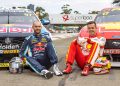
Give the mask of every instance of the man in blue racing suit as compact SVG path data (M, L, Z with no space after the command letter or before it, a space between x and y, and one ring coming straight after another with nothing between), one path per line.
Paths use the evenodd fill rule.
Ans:
M57 56L54 48L52 44L52 41L50 35L49 37L49 33L41 33L41 30L42 26L41 22L37 21L36 21L34 22L33 23L32 27L34 31L34 33L33 34L25 38L24 42L22 46L19 54L21 58L25 57L27 61L27 63L34 71L40 75L42 75L46 78L48 79L52 77L53 75L53 73L47 69L49 69L53 64L53 70L56 76L57 74L58 76L62 75L62 73L59 69L57 64L58 62Z

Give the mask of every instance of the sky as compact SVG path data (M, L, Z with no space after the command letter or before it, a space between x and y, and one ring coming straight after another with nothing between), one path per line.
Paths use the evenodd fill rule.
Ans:
M111 4L113 0L0 0L0 7L9 8L13 7L14 6L27 6L29 4L33 4L36 6L34 7L39 6L40 6L44 8L46 12L48 12L50 14L60 14L62 11L61 7L66 4L69 4L70 6L69 8L73 9L74 11L78 11L83 14L87 14L89 11L96 10L94 11L100 10L104 8L110 7L113 5Z

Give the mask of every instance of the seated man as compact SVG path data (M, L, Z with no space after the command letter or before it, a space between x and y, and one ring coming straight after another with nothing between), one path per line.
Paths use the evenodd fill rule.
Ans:
M53 70L55 74L59 76L60 75L62 75L62 73L58 68L58 64L57 66L58 61L56 53L54 48L52 44L52 41L48 33L42 33L41 31L42 27L42 23L41 25L40 21L37 21L33 22L33 23L32 27L34 31L34 33L28 37L26 37L22 46L19 54L21 58L24 58L25 57L29 66L37 73L44 76L44 77L48 79L52 77L53 75L53 73L48 70L53 64Z
M71 72L72 72L72 67L71 67L74 61L75 59L78 65L82 70L82 73L81 74L86 76L87 74L88 76L90 68L92 68L96 60L99 56L102 56L104 47L106 40L105 38L100 36L97 32L97 27L95 22L93 21L91 21L87 23L88 36L84 37L80 35L79 35L77 39L75 39L72 41L68 50L68 52L66 56L66 67L64 71L63 72L63 73L68 74Z

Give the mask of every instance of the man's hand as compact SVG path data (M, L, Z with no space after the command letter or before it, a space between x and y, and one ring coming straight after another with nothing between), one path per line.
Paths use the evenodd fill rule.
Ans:
M85 46L83 45L87 42L87 38L82 37L78 37L77 39L77 43L81 46Z

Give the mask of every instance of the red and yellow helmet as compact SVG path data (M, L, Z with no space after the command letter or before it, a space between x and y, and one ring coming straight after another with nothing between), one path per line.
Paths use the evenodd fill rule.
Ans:
M111 64L109 60L108 61L106 57L99 57L95 62L94 66L93 67L94 74L105 74L110 72Z

